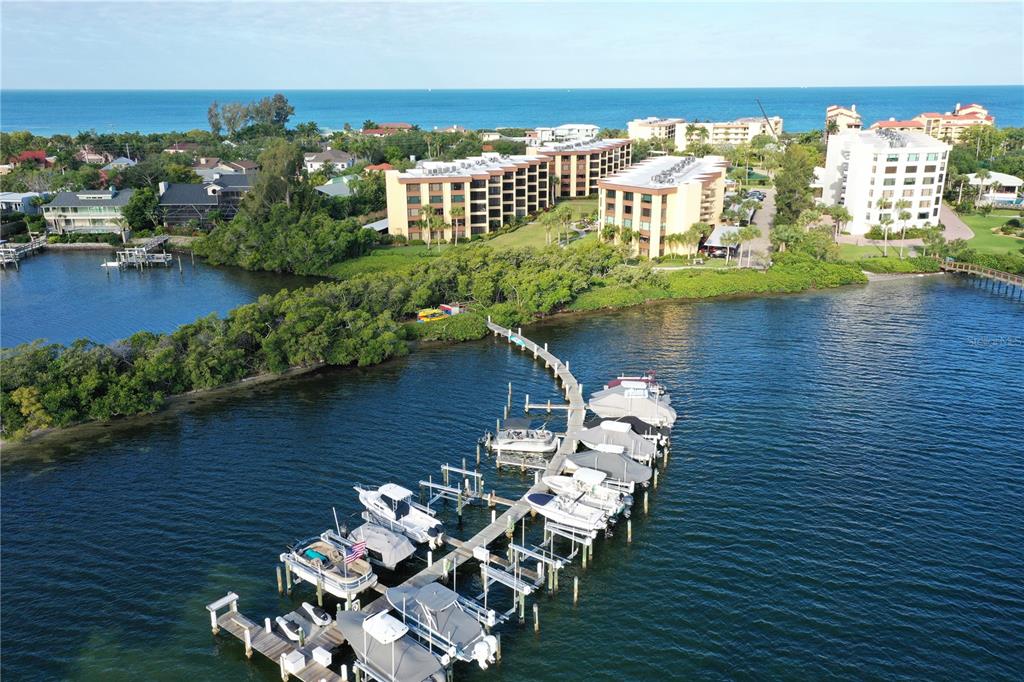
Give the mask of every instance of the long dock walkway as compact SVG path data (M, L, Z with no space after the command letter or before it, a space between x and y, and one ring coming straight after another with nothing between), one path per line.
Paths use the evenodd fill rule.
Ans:
M45 236L39 236L31 239L31 241L23 244L7 242L0 244L0 266L6 268L7 265L13 265L19 269L19 261L43 249L47 243Z
M446 568L450 571L473 557L475 549L488 546L516 524L531 511L525 496L532 493L547 492L547 488L538 482L491 523L467 540L445 557L447 561L436 559L432 564L409 579L406 584L413 586L424 586L441 578ZM547 368L551 370L565 392L569 404L567 433L582 430L585 414L585 404L582 393L582 387L570 371L568 364L558 358L546 348L522 336L521 330L515 331L500 326L489 319L487 325L494 335L504 337L512 344L544 361ZM569 438L565 438L545 469L543 476L560 474L567 456L576 450L578 442ZM371 613L387 607L383 600L377 600L365 608Z
M940 268L945 272L965 274L969 276L981 278L981 281L990 283L990 289L998 293L1008 294L1010 298L1024 299L1024 276L984 267L977 264L953 261L941 261Z

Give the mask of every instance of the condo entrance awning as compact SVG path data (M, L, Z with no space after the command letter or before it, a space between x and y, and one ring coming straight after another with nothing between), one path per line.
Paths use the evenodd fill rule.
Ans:
M726 245L722 240L728 235L737 232L738 228L733 225L718 225L714 229L707 239L704 244L705 247L725 247Z

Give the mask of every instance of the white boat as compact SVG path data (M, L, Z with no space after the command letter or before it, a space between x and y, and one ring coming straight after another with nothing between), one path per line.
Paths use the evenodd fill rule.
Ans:
M397 682L446 682L445 668L450 661L450 655L436 656L410 637L408 627L385 610L371 616L355 611L343 611L338 616L336 625L362 665L366 667L375 679Z
M531 508L550 521L563 526L584 531L597 531L607 527L609 520L608 514L602 510L582 504L575 499L547 493L529 493L527 497L527 501Z
M665 386L658 382L655 371L651 370L641 375L632 376L620 375L615 379L609 381L605 388L615 387L621 385L624 381L644 383L655 394L665 398L667 403L671 401L671 397Z
M502 428L488 440L489 449L500 452L515 452L537 454L552 454L559 448L559 440L555 434L549 430L542 428L538 429L532 428L529 419L506 419L502 424Z
M475 661L483 670L496 660L497 639L487 634L482 624L494 625L498 620L493 610L486 611L476 603L462 597L454 591L435 582L420 588L405 585L386 589L386 597L398 616L422 642L426 642L431 650L436 647L452 652L455 658L464 661Z
M585 430L571 433L569 437L578 440L589 448L596 449L609 445L621 447L624 454L637 461L648 465L658 455L658 448L657 444L635 433L629 423L607 420L595 426Z
M349 532L347 539L340 542L350 546L353 542L365 541L368 561L372 564L380 566L389 570L395 570L398 564L412 556L415 552L416 546L404 535L391 531L384 527L373 523L366 523ZM333 530L327 532L333 534Z
M377 577L368 562L362 557L346 563L345 556L346 548L337 546L320 536L297 542L279 557L281 562L287 566L297 582L304 581L314 586L321 586L323 590L341 599L350 599L377 584Z
M390 530L401 533L418 543L428 543L431 548L438 548L443 543L443 528L441 522L435 518L432 511L412 500L412 492L398 484L387 483L375 490L358 486L354 487L358 494L360 501L374 521Z
M618 385L612 386L592 394L589 403L589 408L599 416L612 419L627 416L633 416L656 426L672 426L676 420L677 414L665 397L653 392L645 382L625 380Z
M660 447L668 446L671 436L671 429L665 426L656 426L636 417L630 416L625 416L612 419L607 419L593 414L584 421L584 428L593 428L606 421L611 421L628 424L633 432L653 442Z
M101 267L106 268L119 268L122 264L118 261L109 261L101 263Z
M629 509L632 504L632 497L621 490L606 486L607 475L603 472L587 468L579 468L570 476L560 475L543 477L542 482L556 495L573 499L587 506L602 510L611 515L624 514L629 517Z

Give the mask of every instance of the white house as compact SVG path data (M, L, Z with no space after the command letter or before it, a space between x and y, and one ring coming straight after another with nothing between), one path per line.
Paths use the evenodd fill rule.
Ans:
M950 145L920 132L902 132L884 128L866 131L851 129L830 136L828 140L825 167L815 169L815 181L811 184L818 202L825 205L844 205L853 218L846 227L851 234L863 235L874 225L891 224L894 229L938 224ZM900 220L899 215L904 212L911 214L908 220Z
M32 201L37 198L44 198L50 194L48 193L41 194L36 192L18 193L20 192L0 192L0 213L5 214L16 212L28 215L37 215L40 209Z
M969 184L976 188L986 187L982 194L982 200L992 203L1011 203L1016 200L1024 183L1023 179L1004 173L990 171L987 177L980 179L976 173L967 175Z
M599 131L599 127L592 124L569 123L554 127L539 127L527 132L526 136L528 141L541 143L552 142L578 142L587 141L595 138Z
M351 154L338 150L329 149L325 151L313 153L306 153L304 156L304 167L308 173L314 173L320 170L325 166L329 164L336 169L341 170L349 168L355 163L355 157Z

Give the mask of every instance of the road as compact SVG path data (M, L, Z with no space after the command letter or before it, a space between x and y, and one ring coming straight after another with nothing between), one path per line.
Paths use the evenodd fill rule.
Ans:
M767 267L770 261L770 229L776 213L775 188L760 188L767 195L760 208L756 211L753 222L761 231L761 236L744 246L751 248L751 266L761 268Z

